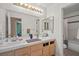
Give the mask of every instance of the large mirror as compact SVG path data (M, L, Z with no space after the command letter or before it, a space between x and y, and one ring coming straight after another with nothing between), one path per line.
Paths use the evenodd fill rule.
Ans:
M48 17L42 20L42 24L43 26L42 31L51 31L53 34L54 26L54 17L52 16L50 17Z

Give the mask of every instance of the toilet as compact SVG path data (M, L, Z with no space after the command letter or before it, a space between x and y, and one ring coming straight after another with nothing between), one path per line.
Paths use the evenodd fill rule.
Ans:
M68 48L68 40L64 40L63 43L63 48Z
M67 48L67 45L65 44L63 44L63 48Z

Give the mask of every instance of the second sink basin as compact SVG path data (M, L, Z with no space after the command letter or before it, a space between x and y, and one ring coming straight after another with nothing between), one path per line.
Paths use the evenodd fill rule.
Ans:
M29 43L39 41L41 41L41 39L30 39L25 41L27 41L27 43Z

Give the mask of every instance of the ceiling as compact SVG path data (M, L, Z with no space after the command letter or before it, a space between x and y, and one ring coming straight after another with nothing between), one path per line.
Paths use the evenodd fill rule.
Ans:
M51 3L32 3L30 4L34 5L44 8L48 8L46 7L50 6Z
M78 11L79 11L79 3L71 3L73 4L65 8L63 8L64 14L65 15L67 15L73 12Z
M47 8L51 6L56 6L54 5L58 6L60 5L61 6L62 5L69 4L71 3L31 3L31 4L43 7Z

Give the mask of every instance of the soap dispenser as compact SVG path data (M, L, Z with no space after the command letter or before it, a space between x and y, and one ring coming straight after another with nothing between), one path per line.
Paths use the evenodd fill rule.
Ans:
M29 34L31 40L32 38L33 40L33 34Z

